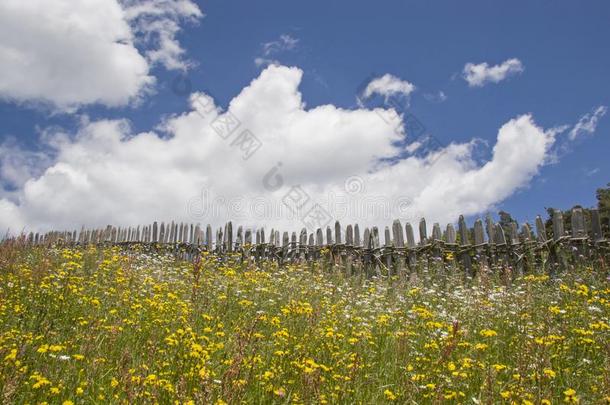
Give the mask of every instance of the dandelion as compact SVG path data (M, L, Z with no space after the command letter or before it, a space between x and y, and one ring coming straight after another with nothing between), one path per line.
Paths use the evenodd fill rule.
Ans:
M546 367L543 371L543 374L548 377L551 378L555 378L556 376L556 372L551 369L547 368Z
M397 397L391 390L387 389L384 390L384 395L387 400L391 401L395 401L397 398Z
M571 403L577 403L579 402L579 398L576 396L576 392L574 389L570 388L563 392L564 396L564 402Z
M489 329L484 329L480 331L480 335L484 337L492 337L497 336L497 332L495 330Z

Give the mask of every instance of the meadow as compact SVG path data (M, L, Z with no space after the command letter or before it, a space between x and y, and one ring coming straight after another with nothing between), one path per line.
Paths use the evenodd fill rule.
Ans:
M178 260L170 254L137 246L128 248L91 246L66 248L7 244L0 247L0 402L36 404L143 403L176 404L379 404L388 403L506 404L610 403L610 283L607 274L592 265L553 275L532 272L519 276L483 270L472 280L459 271L445 271L426 262L411 274L369 278L345 274L341 267L331 267L323 260L310 264L242 263L237 256L220 258L206 252L195 261Z

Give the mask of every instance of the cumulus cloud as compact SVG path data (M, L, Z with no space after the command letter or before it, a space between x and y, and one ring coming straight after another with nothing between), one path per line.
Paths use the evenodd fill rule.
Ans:
M599 106L590 113L584 114L569 132L568 137L572 141L586 134L590 134L594 133L597 127L599 119L600 119L606 114L607 110L607 106Z
M387 101L390 96L401 95L407 97L415 90L415 86L411 83L407 81L390 74L387 74L373 79L367 84L361 96L366 99L375 94L382 95Z
M174 36L180 29L179 23L184 20L192 21L203 16L197 6L189 0L132 0L128 1L106 0L73 1L69 0L5 0L0 3L0 98L17 102L50 105L55 109L72 110L82 105L98 103L113 107L126 105L139 99L150 91L155 81L149 70L155 64L161 64L170 69L184 69L183 52Z
M185 52L176 38L177 33L181 30L180 22L186 22L195 23L204 16L198 6L190 0L123 0L124 14L136 36L136 44L140 44L144 48L147 59L153 64L160 64L170 70L186 70L189 66L190 62L184 59Z
M481 87L489 83L497 83L513 75L520 73L524 71L524 67L521 61L516 58L511 58L498 65L491 66L487 63L482 63L478 64L468 63L464 66L463 73L463 77L468 83L470 87Z
M40 175L52 162L52 157L49 152L29 150L22 149L14 138L7 138L0 146L0 197L5 197L10 198L15 190L21 189L27 180Z
M379 116L378 111L362 108L347 110L329 104L307 109L298 90L303 72L296 67L269 66L231 101L226 111L221 110L208 95L199 92L191 95L192 110L168 119L160 125L163 132L133 133L127 120L104 120L84 123L78 132L69 137L50 137L54 151L52 162L44 172L23 182L13 199L0 198L0 229L78 228L82 225L102 226L108 223L130 225L171 220L207 223L217 226L230 219L240 224L273 226L292 231L304 225L295 215L302 216L319 206L333 219L365 225L390 223L395 218L416 223L423 214L429 221L454 222L459 214L471 215L483 212L528 184L543 164L554 139L553 134L536 125L531 115L517 116L500 127L490 160L479 165L473 157L474 142L455 144L419 156L409 155L401 133ZM346 179L355 180L359 187L346 184ZM252 155L248 154L253 144L258 147Z

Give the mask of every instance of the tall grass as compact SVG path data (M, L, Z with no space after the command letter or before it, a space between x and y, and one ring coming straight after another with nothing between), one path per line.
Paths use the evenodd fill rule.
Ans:
M483 271L472 281L457 272L420 271L413 275L371 279L344 275L341 268L312 265L243 264L206 254L193 263L175 260L169 255L141 251L91 247L65 249L3 245L0 256L0 403L262 403L525 403L610 403L610 286L606 276L590 266L552 277L531 273L511 281Z

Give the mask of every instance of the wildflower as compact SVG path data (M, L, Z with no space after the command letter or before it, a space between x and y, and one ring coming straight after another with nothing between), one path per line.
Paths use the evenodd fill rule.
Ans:
M552 369L546 368L543 370L543 374L548 377L550 378L554 378L556 377L556 373Z
M445 392L444 397L445 399L449 400L457 398L458 393L454 391L450 391L446 393Z
M484 329L480 331L480 335L484 337L492 337L497 335L497 333L495 330L489 329Z
M574 389L570 388L566 390L562 393L565 395L564 402L571 403L577 403L579 402L579 398L576 396L576 392Z
M11 360L15 360L17 356L17 351L16 349L12 349L9 354L5 356L4 360L7 361Z
M397 397L391 390L387 389L384 391L384 395L387 400L392 401L396 400L397 398Z

